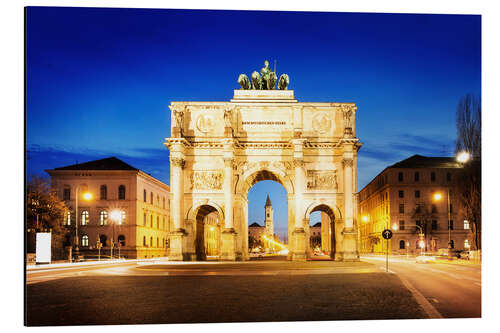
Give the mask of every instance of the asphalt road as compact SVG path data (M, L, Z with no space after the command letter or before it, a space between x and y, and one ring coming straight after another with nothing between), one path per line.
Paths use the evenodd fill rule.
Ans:
M117 263L94 266L76 266L31 270L27 271L26 306L26 323L30 326L61 325L122 324L236 322L271 321L338 320L426 318L427 314L420 308L415 298L396 275L382 272L377 265L363 262L347 263L327 261L295 262L269 260L243 262L241 263L175 263L158 261Z
M481 317L481 267L478 265L467 265L440 263L416 263L414 258L408 258L402 257L390 257L388 266L389 270L406 279L440 312L443 317L448 318L477 318ZM360 258L364 261L376 264L381 270L385 269L385 256L368 256Z

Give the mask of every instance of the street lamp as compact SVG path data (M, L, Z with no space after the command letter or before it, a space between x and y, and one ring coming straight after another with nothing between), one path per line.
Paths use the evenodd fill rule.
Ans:
M78 217L78 203L80 186L79 184L76 188L75 207L75 238L76 236L75 243L75 255L78 259L79 251L79 247L78 224L79 226ZM93 198L91 193L87 191L87 192L83 193L83 199L87 201L89 201Z
M449 186L447 189L447 207L448 227L448 237L449 235L448 244L448 259L452 259L451 250L451 227L450 222L451 224L450 209ZM440 193L438 192L433 195L434 202L435 201L440 201L443 197L444 196Z
M416 224L414 225L409 225L409 227L414 226L420 229L420 231L419 238L420 236L419 246L421 249L421 256L422 254L424 246L425 248L425 243L423 229L422 227ZM393 230L396 231L398 230L398 226L395 222L392 227ZM409 247L409 242L408 243L407 241L406 246ZM407 257L408 255L408 248L407 250Z
M456 159L458 162L463 164L464 163L468 162L470 159L470 155L469 153L465 151L462 151L457 154Z
M113 258L114 239L115 227L116 222L119 222L120 225L121 223L121 219L122 215L120 210L114 210L110 213L110 217L113 222L113 228L111 242L110 256L112 260Z

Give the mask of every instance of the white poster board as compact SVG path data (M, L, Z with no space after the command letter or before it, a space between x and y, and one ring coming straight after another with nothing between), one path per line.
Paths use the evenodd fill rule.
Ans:
M37 264L44 263L50 263L51 261L51 233L37 233L36 236L36 262Z

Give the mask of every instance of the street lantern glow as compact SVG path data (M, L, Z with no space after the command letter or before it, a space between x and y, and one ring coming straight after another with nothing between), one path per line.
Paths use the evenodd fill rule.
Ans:
M214 231L214 227L212 225L209 229L210 231Z
M425 245L425 243L422 239L419 243L420 248L422 248L423 249Z
M442 194L438 192L439 193L435 193L433 196L433 199L436 201L440 201L443 197L443 195Z
M465 151L462 151L457 154L456 159L459 163L465 163L470 160L470 155L469 153Z
M363 216L362 217L362 221L364 222L368 222L368 217L369 216L365 215Z
M119 221L121 217L121 212L118 210L113 210L110 214L111 219L115 221Z
M392 226L392 228L395 232L396 231L398 230L398 226L395 222Z
M88 201L92 199L92 194L90 192L86 192L83 194L83 198Z

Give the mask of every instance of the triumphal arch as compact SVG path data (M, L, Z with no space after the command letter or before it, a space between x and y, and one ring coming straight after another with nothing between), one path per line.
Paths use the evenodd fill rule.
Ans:
M261 70L262 77L255 71L250 78L242 74L238 80L242 89L235 90L232 100L217 102L172 102L170 106L171 112L171 138L166 138L165 145L170 151L171 171L171 209L170 260L205 260L204 238L217 227L219 243L218 260L248 260L248 191L256 183L262 180L273 180L280 183L287 191L289 256L290 260L304 260L311 254L309 242L309 215L316 211L324 211L330 218L331 251L333 260L358 261L356 216L357 202L356 186L357 164L357 152L361 146L355 130L355 119L356 107L354 103L319 102L299 102L294 95L294 91L287 89L289 78L284 74L279 78L278 89L274 89L278 77L267 66ZM217 215L217 221L207 229L204 221L207 215Z

